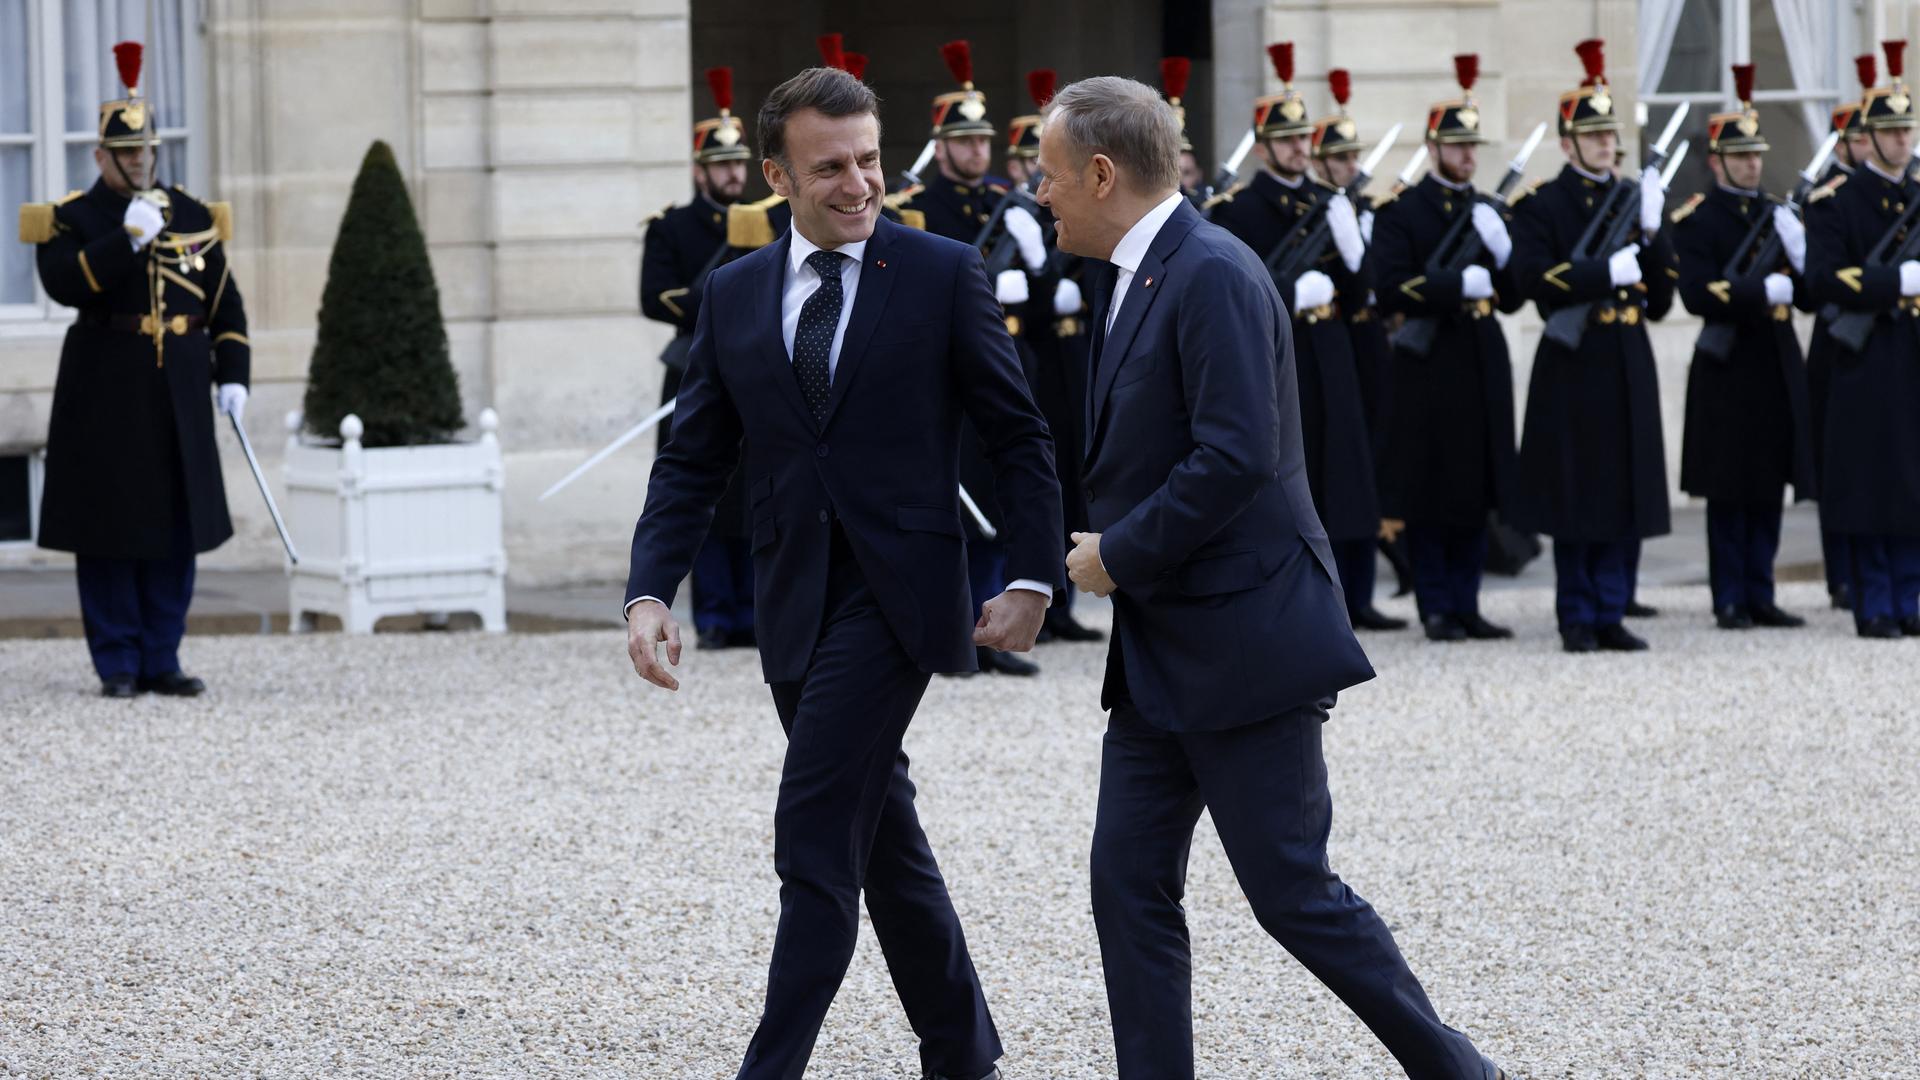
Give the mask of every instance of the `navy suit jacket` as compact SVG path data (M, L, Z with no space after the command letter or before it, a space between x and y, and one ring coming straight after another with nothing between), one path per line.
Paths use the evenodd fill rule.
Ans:
M1084 479L1092 529L1102 533L1101 558L1114 582L1115 628L1102 707L1114 708L1123 689L1149 723L1170 731L1218 730L1274 717L1372 677L1373 672L1350 627L1325 533L1314 509L1305 474L1290 319L1259 257L1183 202L1159 231L1134 276L1110 333L1102 335L1117 271L1109 265L1096 288Z
M649 594L669 604L706 536L715 505L744 449L755 574L756 628L765 680L778 683L803 678L825 615L831 524L837 517L887 623L919 668L932 672L973 670L977 664L957 486L957 445L962 414L971 420L995 469L1004 519L995 523L1009 549L1008 579L1064 580L1060 501L1050 434L1032 398L977 249L880 219L868 242L823 425L815 423L798 387L780 325L791 234L713 272L700 310L669 441L656 460L632 545L627 600Z

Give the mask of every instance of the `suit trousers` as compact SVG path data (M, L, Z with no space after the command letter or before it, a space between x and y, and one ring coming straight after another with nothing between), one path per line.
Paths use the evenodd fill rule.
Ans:
M1779 544L1782 516L1780 504L1745 505L1725 500L1709 500L1706 507L1710 584L1715 611L1731 608L1745 611L1755 605L1771 605L1774 600L1774 564Z
M914 808L902 738L931 677L918 669L895 638L839 528L835 529L823 625L804 678L770 686L788 742L775 812L775 867L781 881L779 918L769 971L765 1009L737 1077L743 1080L800 1080L817 1035L854 952L862 893L895 988L921 1046L922 1069L948 1076L976 1077L985 1073L1003 1052L951 900Z
M1413 573L1416 599L1420 616L1478 614L1478 599L1487 552L1488 533L1485 527L1467 529L1453 526L1408 522L1405 535Z
M1098 812L1091 858L1093 911L1104 965L1120 1080L1190 1080L1194 1075L1191 1010L1191 958L1182 902L1192 834L1202 809L1208 810L1243 891L1262 927L1330 989L1370 1028L1414 1080L1480 1080L1483 1060L1466 1036L1441 1022L1381 917L1329 868L1326 851L1332 812L1321 742L1324 708L1308 706L1274 718L1221 731L1175 734L1150 726L1129 701L1113 710L1104 742Z

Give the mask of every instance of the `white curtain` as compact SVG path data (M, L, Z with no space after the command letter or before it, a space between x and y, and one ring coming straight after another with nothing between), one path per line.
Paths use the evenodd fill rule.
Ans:
M1832 66L1837 49L1830 39L1832 0L1772 0L1795 87L1802 89L1839 86L1840 81ZM1825 135L1829 119L1825 110L1817 102L1802 103L1803 118L1816 145Z
M1670 55L1687 0L1640 0L1638 15L1638 35L1637 82L1638 93L1642 96L1656 92Z
M26 6L18 2L0 2L0 136L31 136L34 129L30 80L29 41ZM10 212L12 207L34 199L32 142L10 139L0 147L0 207ZM33 278L33 250L7 236L0 244L0 304L29 303L34 299Z

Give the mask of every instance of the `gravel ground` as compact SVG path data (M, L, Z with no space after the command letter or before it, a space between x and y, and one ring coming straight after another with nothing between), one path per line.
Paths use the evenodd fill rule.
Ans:
M188 642L189 666L215 688L200 702L98 700L77 641L0 643L0 1077L730 1077L756 1016L777 899L769 827L782 741L751 655L690 654L680 695L647 691L627 669L617 631L530 636L426 635L201 638ZM1522 628L1511 644L1433 646L1408 633L1366 639L1382 678L1344 696L1325 739L1337 804L1333 864L1386 914L1444 1017L1527 1078L1920 1076L1920 643L1858 642L1816 586L1792 586L1782 601L1814 616L1807 632L1711 630L1704 589L1647 591L1668 613L1639 627L1655 644L1651 655L1568 657L1558 652L1545 592L1493 594L1488 614ZM1045 646L1041 680L936 680L909 736L925 820L968 930L1017 1080L1111 1077L1113 1069L1085 867L1103 719L1095 707L1103 646ZM1393 1076L1392 1063L1358 1022L1258 930L1204 821L1190 868L1200 1075L1216 1079ZM820 1041L811 1076L913 1078L916 1052L869 931Z

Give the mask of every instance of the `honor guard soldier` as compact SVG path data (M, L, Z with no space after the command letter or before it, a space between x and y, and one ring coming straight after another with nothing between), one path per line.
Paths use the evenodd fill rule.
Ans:
M1901 78L1904 41L1884 42L1890 84L1867 91L1861 105L1870 153L1829 198L1809 204L1807 278L1815 300L1826 307L1833 348L1821 489L1828 524L1847 536L1851 559L1852 607L1859 635L1870 638L1920 636L1920 422L1920 262L1914 259L1920 233L1920 185L1910 175L1915 123L1914 100ZM1856 350L1849 345L1850 323L1866 322Z
M1473 185L1479 149L1486 143L1473 93L1479 58L1471 53L1453 58L1462 96L1430 106L1425 135L1432 168L1420 182L1379 208L1370 251L1381 308L1406 320L1390 361L1391 424L1385 439L1381 497L1385 515L1403 522L1422 627L1432 641L1511 638L1511 631L1481 617L1478 597L1487 553L1489 516L1506 511L1515 469L1514 405L1509 351L1495 312L1514 313L1524 302L1512 274L1513 245L1502 204L1479 194ZM1425 336L1418 346L1409 325ZM1478 253L1464 258L1468 244Z
M1839 134L1832 161L1815 191L1809 197L1808 206L1828 198L1873 152L1863 122L1860 99L1840 103L1831 113L1832 129ZM1807 374L1812 447L1817 477L1823 471L1828 389L1833 349L1825 318L1816 313L1807 353ZM1828 520L1824 499L1819 505L1824 568L1831 605L1839 609L1851 608L1851 557L1845 535L1834 530ZM1854 57L1856 73L1864 95L1877 83L1877 61L1871 52Z
M642 314L673 326L676 334L661 357L664 366L661 402L675 398L683 374L707 274L724 260L728 211L743 195L751 155L742 118L733 115L733 71L719 66L705 72L719 115L698 121L693 128L693 172L696 194L688 204L667 209L651 220L645 237L640 282ZM737 473L715 514L709 538L698 553L691 573L691 595L698 647L710 649L754 645L753 575L747 528L747 498ZM671 415L660 425L658 445L663 448L671 435Z
M1813 497L1814 483L1805 365L1791 319L1806 255L1806 233L1794 208L1773 200L1760 189L1766 140L1751 102L1754 73L1752 64L1732 65L1740 108L1709 118L1708 148L1715 189L1693 197L1671 215L1682 303L1705 322L1688 374L1680 485L1688 494L1706 499L1710 582L1716 622L1723 629L1801 626L1805 622L1775 605L1773 565L1779 544L1784 487L1791 482L1798 500Z
M1179 119L1181 129L1180 142L1180 187L1182 194L1197 206L1204 204L1207 177L1198 160L1187 126L1187 116L1183 101L1191 76L1192 60L1187 57L1173 56L1162 58L1160 65L1162 90Z
M21 240L37 245L38 274L49 297L78 311L65 336L51 409L39 543L73 555L86 639L106 697L131 698L144 691L187 697L204 692L203 682L182 673L177 655L193 590L196 555L216 548L233 535L214 435L214 407L239 418L248 395L250 352L244 308L226 256L231 223L226 203L204 204L180 189L157 184L157 119L152 101L139 93L141 45L124 42L113 49L127 97L101 105L95 159L101 175L92 187L53 204L29 204L20 211Z
M1567 652L1644 650L1648 644L1621 625L1634 589L1632 567L1641 539L1670 531L1670 513L1655 361L1645 321L1663 317L1672 304L1676 274L1669 231L1662 227L1664 194L1657 171L1648 169L1635 189L1614 173L1621 121L1604 75L1603 44L1589 39L1577 47L1588 78L1559 100L1558 131L1567 166L1513 208L1513 271L1517 285L1549 321L1578 319L1567 339L1544 333L1536 354L1526 408L1514 511L1515 526L1554 537L1558 622ZM1631 242L1610 251L1598 243L1624 225Z
M1276 271L1275 285L1290 310L1299 383L1305 458L1310 490L1333 551L1353 626L1364 630L1399 630L1407 623L1380 613L1372 604L1376 538L1382 525L1365 409L1350 333L1340 311L1366 307L1370 285L1363 263L1364 246L1355 209L1345 196L1310 174L1314 129L1304 99L1291 84L1294 69L1292 42L1271 45L1268 52L1283 88L1280 93L1259 98L1254 104L1255 152L1263 167L1247 182L1209 200L1210 220L1237 236L1272 267L1281 264L1322 216L1335 242L1318 264L1297 273Z

